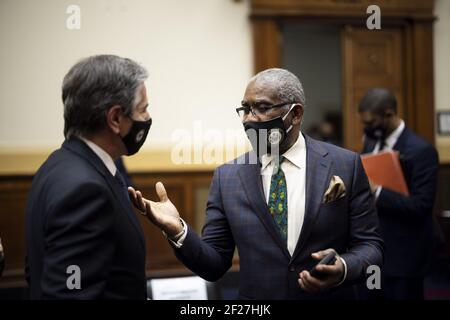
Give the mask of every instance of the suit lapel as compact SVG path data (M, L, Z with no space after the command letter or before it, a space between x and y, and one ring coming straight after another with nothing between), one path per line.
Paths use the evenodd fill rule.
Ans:
M331 165L330 157L327 157L328 152L316 142L307 136L305 136L307 155L306 165L305 202L306 200L304 221L297 244L292 257L291 261L295 259L305 244L310 235L315 223L325 190L329 181L329 176Z
M87 160L90 164L94 166L99 173L104 177L108 185L114 194L116 199L118 199L123 209L126 213L132 224L136 229L140 236L141 243L145 248L145 242L143 232L139 222L133 211L129 202L124 198L123 193L118 183L108 170L100 158L82 141L76 138L71 138L73 139L68 140L63 143L63 147L70 150L75 153L79 156Z
M393 149L399 151L403 151L405 146L408 134L408 130L409 131L407 127L406 126L398 138L394 146L393 145Z
M238 173L248 201L252 207L255 213L261 221L264 226L277 244L286 256L289 259L290 255L285 244L284 244L273 219L269 212L264 194L261 178L260 166L257 164L244 164L239 168Z
M139 237L141 241L141 243L145 246L144 234L138 219L131 206L131 203L125 198L121 187L114 177L108 172L106 179L110 187L121 204L121 205L126 213L132 224L140 235Z

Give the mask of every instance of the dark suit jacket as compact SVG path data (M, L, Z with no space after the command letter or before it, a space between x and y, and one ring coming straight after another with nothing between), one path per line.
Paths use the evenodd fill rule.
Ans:
M432 211L436 193L438 166L439 165L437 151L433 146L407 128L405 127L393 149L399 151L401 165L410 194L409 198L403 195L387 189L382 189L376 204L378 211L383 238L386 244L385 261L383 275L402 277L422 277L426 272L431 258L433 238L432 232L433 228ZM375 148L376 141L367 138L364 145L363 153L371 152Z
M182 247L175 251L178 257L187 267L207 280L216 281L231 267L235 245L238 249L240 262L240 298L259 299L294 299L346 297L353 297L351 287L342 285L337 289L317 295L309 295L299 287L298 280L300 271L310 269L315 263L310 253L332 247L345 259L348 269L346 284L352 284L364 278L368 266L374 264L381 265L383 244L378 231L378 220L368 182L358 154L306 137L307 154L306 171L306 202L304 222L295 252L291 257L276 228L277 228L269 212L263 192L259 164L243 164L243 158L219 167L214 174L207 205L206 218L202 239L190 228ZM336 201L325 204L321 201L333 175L341 177L346 187L346 196Z
M83 142L77 139L72 139L64 142L60 149L51 154L35 175L29 195L26 216L27 266L26 270L32 299L50 298L63 299L92 299L99 298L146 299L145 254L145 244L141 228L128 200L116 179L112 176L99 157ZM66 269L71 265L78 265L81 270L81 290L67 288L66 282L69 276Z
M122 157L121 157L114 161L114 162L118 171L121 173L124 179L127 186L133 186L134 188L134 184L130 176L129 175L124 163Z

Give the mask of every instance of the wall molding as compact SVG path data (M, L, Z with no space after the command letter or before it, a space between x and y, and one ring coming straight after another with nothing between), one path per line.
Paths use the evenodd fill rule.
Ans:
M439 155L440 164L450 164L450 139L446 138L442 138L438 137L436 140L436 147L438 151Z
M223 163L236 157L227 158L223 162L217 163L209 163L175 164L171 159L171 150L163 148L156 148L154 149L145 149L131 157L124 157L125 164L129 173L154 172L185 172L212 171ZM7 149L0 149L0 176L21 175L33 175L44 161L45 161L54 149L47 148L33 149L26 150L22 148L19 149L9 148ZM436 139L436 147L439 153L440 164L450 164L450 138L442 138L438 136ZM236 155L236 150L229 149L224 155Z
M217 167L226 162L235 158L247 150L236 150L236 148L223 149L223 161L219 161L212 163L208 163L204 161L194 161L194 156L191 157L193 163L184 163L180 164L174 163L171 158L172 153L171 149L165 148L156 148L152 149L143 149L137 154L130 157L124 157L125 164L129 172L133 173L142 172L182 172L205 171L212 171ZM27 149L21 148L9 148L5 149L0 149L0 175L33 175L41 165L55 149L47 148L31 148Z

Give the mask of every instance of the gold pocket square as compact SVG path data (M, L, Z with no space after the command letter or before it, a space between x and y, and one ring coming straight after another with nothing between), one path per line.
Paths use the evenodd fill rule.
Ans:
M345 185L341 178L338 176L334 175L332 177L328 188L324 195L323 199L323 203L327 203L332 202L338 200L342 198L346 195L346 190Z

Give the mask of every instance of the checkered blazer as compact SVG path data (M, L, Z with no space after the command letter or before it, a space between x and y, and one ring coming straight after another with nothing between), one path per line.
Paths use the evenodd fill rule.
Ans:
M190 227L182 248L175 249L176 256L190 269L208 281L217 281L230 268L236 247L239 255L240 273L239 293L241 299L308 299L351 298L354 292L349 286L363 280L369 265L381 265L383 254L383 242L379 233L378 220L368 181L358 154L305 136L307 151L306 173L305 216L300 236L294 254L290 255L269 212L264 196L259 164L247 164L254 153L248 153L233 161L218 167L215 171L210 190L206 211L206 219L201 238ZM347 263L347 274L345 282L335 289L315 295L308 294L299 287L298 280L299 273L303 270L309 270L315 263L310 253L333 247ZM335 201L323 203L323 197L333 175L339 176L345 184L346 196Z

